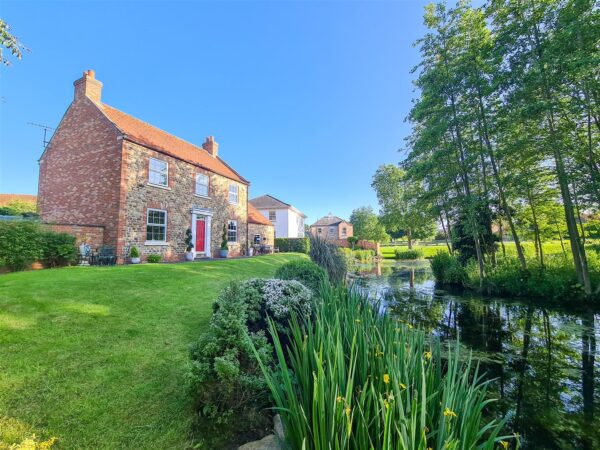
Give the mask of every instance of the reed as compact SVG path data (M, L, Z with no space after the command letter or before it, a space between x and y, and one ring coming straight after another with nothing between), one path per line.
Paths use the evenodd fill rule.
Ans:
M380 308L355 290L323 283L315 317L308 319L293 318L290 324L290 338L287 347L282 346L275 328L271 325L276 355L276 372L266 366L262 367L277 410L281 415L286 431L287 444L294 450L311 450L472 449L517 448L519 441L510 436L499 436L506 420L486 422L483 416L484 409L491 400L486 397L488 384L469 355L461 355L458 344L445 355L438 341L430 342L424 333L381 312Z

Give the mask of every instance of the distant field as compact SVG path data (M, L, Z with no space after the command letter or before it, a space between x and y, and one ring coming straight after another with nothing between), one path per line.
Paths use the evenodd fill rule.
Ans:
M413 248L422 250L424 254L425 258L430 258L439 252L447 252L448 250L446 244L436 244L434 245L414 245ZM560 254L563 252L560 241L550 241L543 244L544 253L547 255L554 254ZM395 246L381 246L381 252L384 259L395 259L395 250L398 249L407 250L407 245L399 245ZM533 242L524 242L522 245L525 251L526 256L533 258L535 257L535 247ZM513 242L505 242L505 247L507 255L516 256L516 248ZM566 240L564 243L566 252L570 252L569 244ZM498 243L498 251L501 252L501 247Z

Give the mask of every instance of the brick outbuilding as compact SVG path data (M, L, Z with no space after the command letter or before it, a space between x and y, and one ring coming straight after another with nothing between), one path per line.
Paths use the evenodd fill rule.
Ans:
M75 90L74 100L68 108L50 142L41 156L38 192L38 206L41 220L76 234L81 242L85 240L87 231L91 245L109 245L114 247L121 263L128 247L136 246L142 255L159 254L166 260L180 260L185 252L185 233L191 228L196 257L218 256L224 228L228 239L230 255L244 255L248 247L248 182L219 156L217 142L210 135L201 147L196 146L103 103L101 99L103 86L90 69L74 82Z

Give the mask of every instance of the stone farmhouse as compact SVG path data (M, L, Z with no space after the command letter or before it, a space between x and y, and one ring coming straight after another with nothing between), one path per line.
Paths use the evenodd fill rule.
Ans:
M323 217L310 226L310 232L313 236L317 236L323 239L332 240L343 240L353 236L353 225L341 218L333 215L330 212L329 215Z
M74 98L39 161L38 206L41 220L59 230L75 234L80 242L85 241L95 248L104 245L113 246L122 263L130 246L136 246L144 258L151 254L160 254L166 260L181 260L184 254L186 230L191 229L196 257L218 256L224 228L227 237L230 257L247 254L250 234L272 239L272 225L249 211L248 204L249 182L224 161L219 155L219 146L212 136L207 137L201 148L131 116L102 102L102 83L96 79L93 70L88 70L74 84Z

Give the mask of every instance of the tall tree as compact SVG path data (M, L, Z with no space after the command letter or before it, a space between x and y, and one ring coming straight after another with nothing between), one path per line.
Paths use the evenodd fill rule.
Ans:
M404 170L394 165L382 165L377 170L373 178L372 185L377 194L381 210L381 219L388 230L394 231L403 230L408 238L408 247L412 249L414 238L424 238L432 236L435 232L435 223L434 212L430 205L419 202L419 185L408 178Z
M349 219L353 226L353 236L362 240L368 240L383 243L389 242L390 238L386 231L384 226L380 221L378 216L373 212L373 208L370 206L365 206L354 209Z

